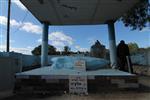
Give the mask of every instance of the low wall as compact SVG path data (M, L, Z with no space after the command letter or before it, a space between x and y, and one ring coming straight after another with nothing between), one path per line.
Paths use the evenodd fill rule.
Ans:
M37 65L40 65L41 61L41 57L40 56L26 55L22 55L22 66L25 67ZM58 57L58 55L50 55L52 56L48 56L48 64L52 64L51 58L52 59L54 57Z
M148 64L150 67L150 49L148 52Z
M41 57L39 56L27 55L19 53L13 52L0 52L0 57L11 57L16 59L17 61L18 59L19 66L22 67L26 67L40 65L41 61ZM51 64L52 64L51 60L53 57L57 57L60 55L51 55L49 56L48 57L48 63Z
M140 65L150 66L150 51L145 52L140 54L138 54L131 56L131 60L133 64Z
M31 66L40 65L40 56L36 56L28 55L22 55L22 66L25 67Z
M37 65L39 66L41 62L41 60L40 56L26 55L18 53L12 52L6 53L8 52L0 52L0 57L11 57L16 59L16 63L18 63L18 67L22 68L22 67L37 66ZM131 56L131 60L133 64L150 66L150 51L148 51L144 53ZM52 59L53 57L57 57L60 55L50 55L52 56L48 56L48 63L51 64L52 64L51 58Z
M16 72L20 72L20 67L18 67L16 60L16 59L8 57L0 57L0 91L3 91L12 90L14 86L15 78L14 76Z

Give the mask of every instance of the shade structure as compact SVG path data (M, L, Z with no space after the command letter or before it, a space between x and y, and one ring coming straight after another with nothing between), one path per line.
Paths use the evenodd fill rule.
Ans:
M110 53L110 59L112 68L115 68L117 65L116 45L115 40L115 35L114 22L119 18L133 7L141 0L20 0L33 15L42 23L47 26L50 25L90 25L103 24L107 23L109 27L109 41L110 49L109 47ZM48 41L48 30L47 28L43 28L42 48L42 55L41 64L42 66L46 66L48 61L48 54L47 49Z
M139 0L20 0L35 17L41 22L46 22L52 25L88 25L103 24L110 20L116 20L122 16L126 12L132 8L135 4L139 2Z

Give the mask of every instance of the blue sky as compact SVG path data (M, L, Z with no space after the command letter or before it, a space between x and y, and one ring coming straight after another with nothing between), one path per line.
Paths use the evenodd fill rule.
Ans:
M36 46L38 46L41 42L41 38L42 26L40 22L17 0L12 0L11 13L11 20L10 25L11 23L10 36L10 43L11 47L10 50L27 54L31 54L31 50ZM108 30L107 25L89 25L87 26L50 26L49 29L49 44L53 45L58 48L56 49L58 50L62 50L64 45L66 45L70 46L72 51L79 51L77 50L83 51L90 50L90 46L97 40L98 40L108 48L109 48L108 41ZM122 22L117 21L115 24L116 38L116 43L118 44L120 40L124 40L128 43L132 42L136 42L139 46L140 47L146 47L150 46L150 27L145 28L141 31L136 30L131 32L131 28L125 27L124 26ZM0 3L0 51L5 51L6 49L6 45L5 47L6 41L6 33L7 13L7 0L1 0Z

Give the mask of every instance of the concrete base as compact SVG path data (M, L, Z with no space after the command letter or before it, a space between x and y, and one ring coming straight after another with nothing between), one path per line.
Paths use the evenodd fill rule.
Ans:
M105 91L114 90L123 89L134 88L134 89L139 87L138 81L138 77L135 75L117 70L113 69L104 69L93 71L89 71L81 72L73 70L51 70L51 68L49 67L42 67L44 68L40 68L33 70L21 73L16 74L16 80L15 87L14 91L17 93L46 93L44 94L51 93L67 91L68 93L69 89L69 76L72 75L87 75L88 83L88 92L97 92L97 91L101 92Z

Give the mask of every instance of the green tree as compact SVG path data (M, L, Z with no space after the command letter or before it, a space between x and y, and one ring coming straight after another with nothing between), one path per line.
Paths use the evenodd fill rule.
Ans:
M137 43L134 43L130 42L132 43L128 43L129 50L131 55L134 54L136 54L138 51L139 47Z
M60 53L58 52L56 52L56 48L54 46L50 45L48 45L48 55L55 55ZM32 50L32 54L37 56L40 55L41 55L41 45L40 45L36 47Z
M142 30L145 26L146 28L146 26L150 21L150 11L149 13L150 9L150 3L149 5L148 0L140 0L140 1L139 3L134 6L136 7L134 7L124 15L123 15L121 19L126 27L132 27L133 30L137 29Z
M63 54L66 55L70 54L71 50L72 49L68 46L64 46Z
M54 46L50 45L48 47L48 55L55 55L56 53L56 48Z
M40 45L36 47L31 51L32 53L32 55L37 55L35 56L41 55L41 45Z

